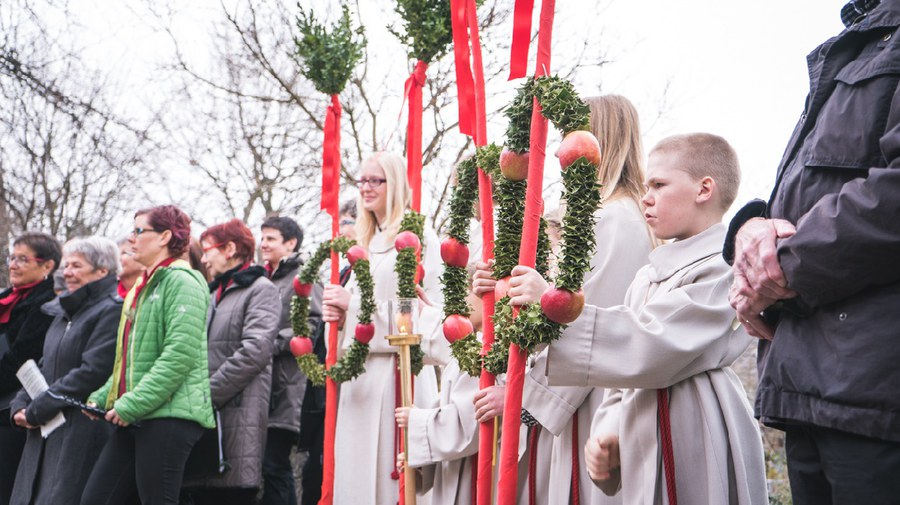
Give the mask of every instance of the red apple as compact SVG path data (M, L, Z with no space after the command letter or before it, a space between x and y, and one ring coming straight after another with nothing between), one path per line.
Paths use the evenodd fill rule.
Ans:
M291 352L296 358L313 352L313 344L310 338L303 336L294 336L289 343Z
M494 300L498 301L507 296L509 288L510 277L507 276L497 281L494 290Z
M425 276L425 272L424 268L420 262L417 266L414 282L416 284L420 284L424 278Z
M361 259L368 260L368 254L365 249L358 245L355 245L350 247L346 253L346 257L351 266L355 265L356 262Z
M594 135L587 131L580 130L572 132L565 136L557 152L561 167L564 170L580 158L584 157L592 164L596 167L599 167L601 159L601 148L598 141Z
M419 238L416 234L410 231L403 231L396 236L395 241L395 248L398 252L404 249L410 248L414 248L416 252L420 251L421 245Z
M468 262L469 252L468 246L451 237L448 237L441 242L441 257L446 264L453 267L465 268Z
M357 341L363 344L367 344L371 341L373 337L375 332L375 328L374 324L369 323L367 324L357 324L355 328L354 337Z
M447 317L444 322L442 327L444 335L448 342L452 343L474 333L474 327L470 320L462 315L455 314Z
M574 321L582 312L585 302L583 290L575 292L559 288L551 288L542 295L540 302L542 311L547 318L559 324L568 324Z
M528 175L529 157L529 152L517 153L508 149L504 148L501 153L499 160L500 169L503 176L512 181L521 181L526 179Z
M293 281L293 287L296 295L302 297L309 297L311 293L312 288L311 284L302 283L299 278L300 277L295 277Z

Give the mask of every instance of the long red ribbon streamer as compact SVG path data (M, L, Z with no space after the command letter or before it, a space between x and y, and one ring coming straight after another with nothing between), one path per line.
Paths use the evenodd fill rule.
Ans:
M467 16L468 0L451 0L451 23L453 39L456 79L458 94L459 124L460 132L464 135L476 137L475 85L470 62L468 21Z
M527 72L528 53L529 49L531 34L531 29L534 0L515 0L513 28L510 61L510 71L509 80L524 77Z
M460 111L459 115L460 131L464 134L474 136L475 146L483 146L487 144L485 83L475 0L451 0L451 10L457 82ZM479 430L479 457L475 460L477 465L476 479L473 483L476 492L475 501L478 505L490 505L492 501L493 473L493 446L494 420L480 424ZM480 167L478 173L479 195L479 207L482 225L482 260L486 262L493 258L493 202L491 180ZM483 342L482 355L486 354L494 342L493 318L495 302L493 292L482 296L483 318ZM479 382L480 390L493 386L496 378L489 372L482 370ZM471 66L469 48L471 44Z
M516 501L518 474L518 443L525 367L527 355L525 351L512 343L510 347L507 374L507 382L504 408L498 493L498 505L513 505ZM535 266L540 219L543 205L542 196L543 170L547 137L547 121L541 113L542 108L538 100L534 99L530 136L530 157L523 227L519 259L519 264L531 267ZM553 18L556 0L543 0L541 6L538 48L535 77L539 77L549 74L550 62Z
M339 232L339 219L340 149L340 128L341 106L337 95L331 95L331 104L327 109L325 122L323 156L323 184L321 208L330 214L332 221L332 238L337 237ZM323 452L323 475L321 497L318 505L332 505L333 499L335 454L334 449L337 407L337 385L332 379L326 378L326 398ZM330 369L337 362L338 328L337 323L330 323L327 344L326 368ZM338 253L331 251L331 268L330 283L340 284Z
M339 196L340 160L340 122L342 110L337 94L331 96L331 104L327 109L324 127L323 165L321 208L330 214L333 218L337 218L339 206L338 200Z
M422 90L426 81L426 72L428 64L420 60L416 64L414 70L405 83L405 95L408 100L407 154L407 177L412 190L412 207L414 211L419 212L421 208L422 176L422 117L423 113Z

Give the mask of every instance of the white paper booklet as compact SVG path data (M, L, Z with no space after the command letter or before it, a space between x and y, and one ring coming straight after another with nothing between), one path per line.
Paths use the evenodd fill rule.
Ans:
M16 374L26 391L32 399L49 389L48 383L33 359L29 359L20 368ZM40 427L41 431L42 437L46 438L54 431L65 423L65 418L62 413L58 413L54 418Z

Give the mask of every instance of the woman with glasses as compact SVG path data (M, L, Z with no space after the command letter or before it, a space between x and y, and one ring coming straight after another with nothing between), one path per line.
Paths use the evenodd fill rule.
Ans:
M10 402L21 387L15 372L29 359L39 361L42 354L45 336L54 318L42 312L40 307L55 297L52 276L59 264L61 256L60 244L52 237L42 233L26 233L15 239L12 252L7 261L11 287L0 293L0 505L9 503L17 468L25 442L25 432L11 425Z
M256 495L262 483L262 460L266 442L272 370L272 357L281 315L281 302L278 290L268 278L265 268L253 264L255 240L251 231L238 218L228 222L210 227L200 237L203 253L202 260L213 279L209 284L211 306L208 317L209 376L212 402L221 424L223 450L230 467L224 474L186 480L184 487L189 489L194 505L256 504Z
M116 331L123 304L116 294L119 249L112 241L98 236L72 239L63 248L63 269L66 289L63 294L43 306L43 312L55 317L46 335L41 371L51 387L32 400L25 391L20 391L11 404L14 424L27 429L27 440L16 478L11 503L21 505L77 505L88 477L112 430L110 424L92 422L60 397L83 401L104 382L112 371L116 341ZM40 428L61 413L67 421L46 438L42 437Z
M357 207L356 240L368 250L373 279L376 310L372 317L376 330L365 365L366 372L358 378L341 384L335 441L335 504L396 503L398 499L396 462L398 435L393 412L397 405L397 348L390 346L387 341L389 315L388 300L397 299L397 281L394 267L397 255L393 245L404 214L410 208L411 190L406 180L406 162L401 156L385 153L377 153L362 162L357 183L360 193ZM443 269L437 235L426 225L422 256L425 278L417 332L422 334L422 349L426 355L426 363L444 364L449 356L449 347L439 329L442 318L441 306L443 298L439 281ZM323 320L339 324L343 328L341 348L348 349L353 337L361 301L354 277L346 286L327 285L323 299ZM438 401L437 385L433 366L426 366L415 380L415 404L429 406Z
M103 449L84 490L81 503L87 505L132 502L135 492L143 505L177 504L184 468L191 449L206 428L215 427L210 400L205 319L209 301L206 281L186 261L179 259L190 243L190 218L175 206L168 205L138 211L135 215L133 237L133 258L147 269L127 296L119 325L113 370L105 385L91 395L90 401L107 410L105 420L117 426ZM128 427L137 423L141 425L133 430Z

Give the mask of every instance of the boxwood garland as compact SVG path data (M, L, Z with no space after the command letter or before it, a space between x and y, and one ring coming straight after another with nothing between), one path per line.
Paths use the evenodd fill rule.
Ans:
M419 263L419 259L414 249L409 248L398 251L394 269L397 276L398 287L397 292L398 298L416 298L416 273ZM405 213L400 225L399 232L409 231L415 233L419 238L420 243L424 245L424 227L425 217L417 212L410 210ZM410 346L412 373L417 376L424 366L424 353L419 345Z
M324 385L326 375L338 384L353 379L365 372L364 364L369 352L369 345L354 338L350 348L331 368L326 370L323 364L319 363L318 358L313 352L296 358L299 366L315 386ZM297 275L297 281L303 284L311 285L318 280L319 270L332 251L345 255L356 242L341 236L331 241L323 242ZM374 287L368 259L360 258L351 267L361 293L361 303L358 319L358 324L371 324L371 316L375 309L374 294ZM309 297L296 295L292 298L290 318L294 335L308 337L311 332L308 324L309 310Z
M478 148L474 156L463 161L457 166L457 183L451 196L448 235L467 247L469 240L469 223L474 214L474 205L478 195L478 176L477 169L479 165L489 174L498 172L500 147L492 144ZM445 318L455 314L466 317L470 316L470 308L466 300L469 287L467 269L445 264L442 280L444 296L444 310ZM450 344L452 354L457 361L461 370L474 377L479 376L481 371L481 346L474 332Z
M562 243L556 287L574 291L581 289L596 243L593 231L595 210L600 206L601 196L596 167L583 157L562 171L563 199L567 205L562 227ZM519 154L529 151L530 125L534 97L541 105L543 115L565 135L578 130L589 130L589 109L579 96L571 83L557 76L548 76L526 81L505 113L509 119L507 131L507 148ZM521 307L514 321L508 298L499 300L494 319L496 339L491 349L483 359L485 369L494 374L505 373L509 346L512 342L531 353L537 345L555 341L565 326L548 320L537 303ZM525 181L515 182L495 175L498 200L498 228L495 250L494 276L499 279L505 277L518 262L518 253L524 210ZM544 230L546 224L542 219L537 265L537 270L546 276L547 245Z

